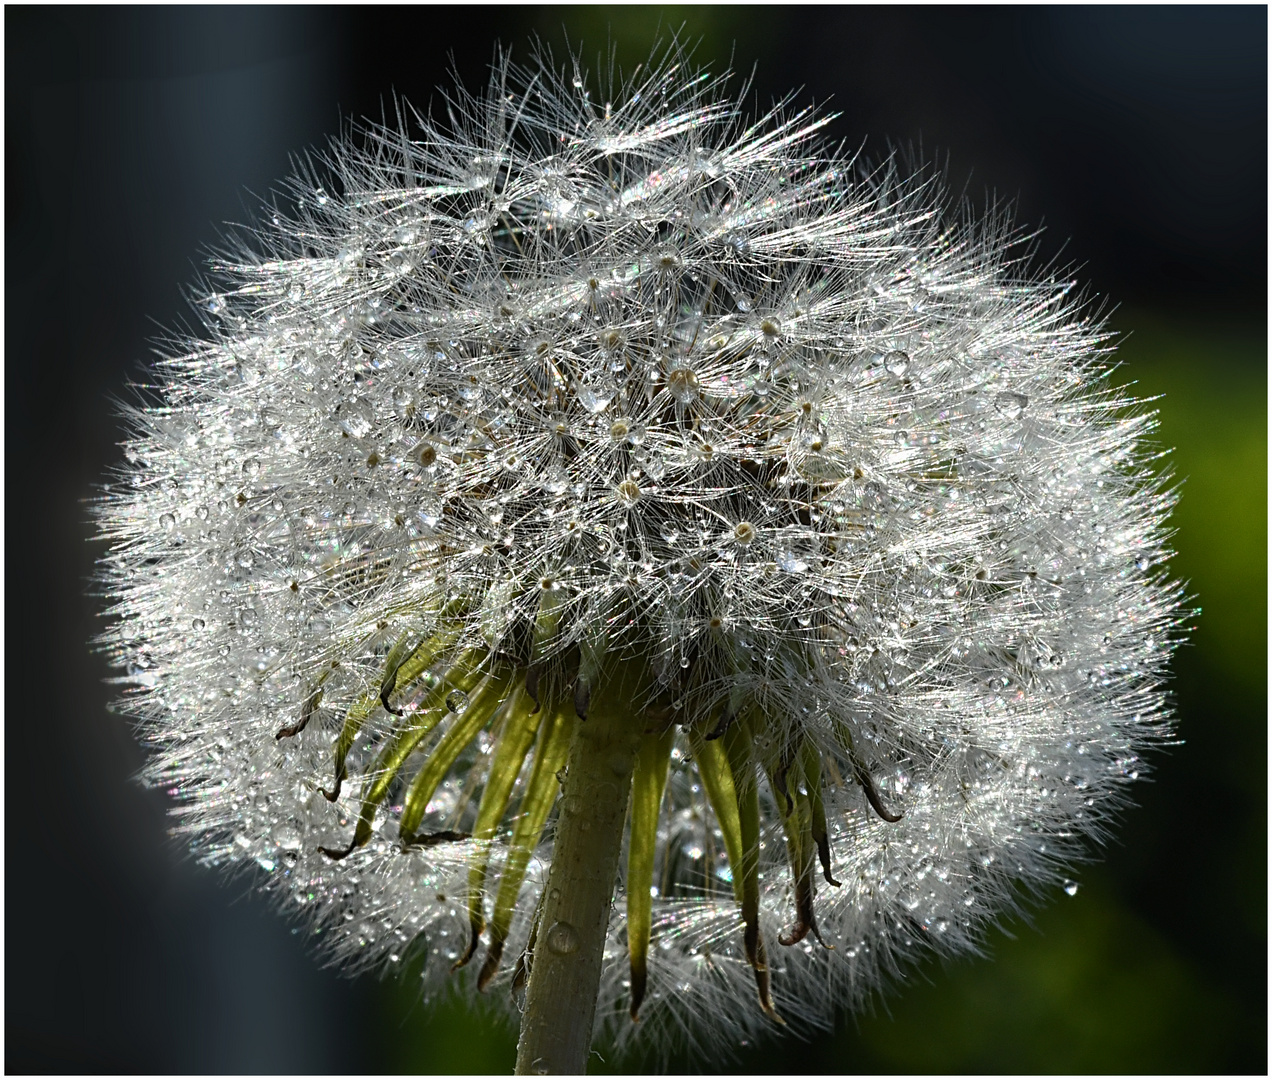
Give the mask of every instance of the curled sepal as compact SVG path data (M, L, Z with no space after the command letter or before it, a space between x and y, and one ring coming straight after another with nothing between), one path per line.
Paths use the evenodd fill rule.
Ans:
M743 845L738 803L731 768L723 746L719 741L707 741L697 732L689 731L689 740L697 770L723 836L727 856L733 876L733 888L736 900L741 901L740 881L737 873L742 861Z
M883 802L872 775L862 762L854 756L853 763L855 777L865 793L868 802L882 820L891 823L899 822L904 817L902 813L891 814Z
M764 1012L777 1023L786 1024L772 1003L770 976L765 945L759 922L759 876L760 820L759 795L755 765L750 756L751 737L739 724L725 733L723 741L729 763L738 805L742 850L739 865L733 867L735 895L739 893L744 925L744 942L747 958L754 971L759 999Z
M811 836L815 846L825 880L832 886L840 887L841 883L832 876L828 828L822 792L820 757L815 746L806 740L800 753L807 787L810 811Z
M321 852L334 859L342 859L370 839L375 813L410 754L446 714L445 698L451 690L468 691L479 681L480 673L477 669L483 654L478 650L466 650L448 672L427 694L417 710L408 717L405 725L392 735L367 774L362 795L362 809L354 834L347 848L341 849L319 848Z
M396 687L399 673L404 663L414 650L408 649L409 636L404 634L392 648L386 657L379 693L379 700L385 710L396 715L402 715L402 710L394 708L390 703L390 697Z
M789 931L779 935L778 940L784 946L791 946L801 941L811 932L819 943L828 948L819 931L814 911L816 845L813 837L811 800L805 788L808 782L804 772L801 753L797 752L784 758L778 768L768 774L780 812L787 841L788 858L794 883L796 914L795 923Z
M319 677L316 682L314 688L302 704L300 717L294 724L286 726L278 730L275 735L276 740L293 737L305 729L320 705L324 694L323 686L332 673L339 665L339 661L333 661Z
M738 776L745 783L747 765L740 764L744 748L740 752L736 745L734 759L729 756L726 743L721 740L708 741L698 733L690 732L690 744L699 775L723 836L731 872L734 895L742 910L745 927L744 936L749 961L755 972L761 1005L767 1015L779 1023L783 1022L772 1006L768 967L758 922L759 891L758 886L759 820L758 800L753 779L744 790L747 825L743 826L743 804L735 781L734 760L739 764Z
M423 818L427 806L441 781L460 754L489 722L505 698L511 673L497 674L491 673L482 679L463 708L432 751L412 783L404 802L399 832L404 843L410 843Z
M631 1018L636 1020L646 990L648 953L652 921L651 891L657 842L659 811L666 783L676 729L670 727L662 734L644 737L637 755L633 781L627 878L627 932L631 978Z
M380 699L374 693L367 693L355 701L347 711L341 730L333 747L334 767L334 782L330 791L324 788L318 788L328 801L333 802L339 797L346 774L346 761L348 753L367 719Z
M497 971L529 861L539 842L546 819L559 791L557 774L566 762L575 720L572 702L552 702L550 717L542 726L529 780L519 808L518 816L503 869L492 915L488 953L478 977L478 989L484 990Z
M334 802L339 798L346 775L346 764L349 751L376 704L381 704L392 714L402 716L402 711L389 707L389 697L397 688L406 686L420 677L441 653L452 644L458 635L458 630L452 630L425 640L408 653L405 646L405 637L388 654L379 692L362 695L348 710L340 732L333 746L334 781L331 789L318 789L328 801ZM422 702L419 709L425 709L427 702Z
M532 701L523 688L518 688L508 706L502 734L497 743L473 828L473 839L490 841L507 810L513 788L543 718L543 713L532 711ZM476 858L468 877L468 905L471 933L468 949L454 966L463 967L474 954L485 926L484 891L489 855L488 851L482 851Z
M380 698L386 710L401 716L403 711L390 707L391 695L409 686L422 676L443 653L454 645L459 635L459 623L450 623L446 628L421 642L410 652L397 657L391 652L386 663L380 690Z

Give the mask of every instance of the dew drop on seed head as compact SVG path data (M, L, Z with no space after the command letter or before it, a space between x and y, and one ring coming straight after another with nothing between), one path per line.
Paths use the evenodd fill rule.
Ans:
M894 350L887 353L884 358L884 364L887 370L894 376L899 378L906 375L910 367L910 357L906 352L899 350Z
M617 490L618 501L627 507L632 507L637 503L641 496L641 490L636 482L630 479L627 479L618 485Z
M463 713L469 705L469 699L467 694L463 690L455 689L448 693L445 702L446 706L449 711L458 715Z
M1028 404L1028 397L1022 394L1004 391L997 394L994 400L994 407L999 414L1010 420L1017 420L1022 416Z
M808 562L795 552L787 547L777 551L775 560L779 569L787 573L801 574L807 571L809 566Z
M164 530L169 530L175 527L176 521L175 517L172 513L165 512L159 516L159 524Z
M676 400L682 404L687 403L698 396L698 380L696 374L688 368L678 368L668 373L666 382L668 389Z
M609 372L599 371L586 374L577 380L575 388L579 403L590 413L599 413L607 407L617 392L617 383Z
M1068 879L1064 884L1063 888L1065 893L1071 897L1076 895L1079 890L1079 884L1076 882Z
M570 478L566 470L559 464L549 469L542 482L543 487L546 492L553 495L563 494L569 488Z
M360 438L365 436L370 432L374 419L374 411L369 402L361 398L356 398L346 404L341 411L339 421L341 429L351 437Z

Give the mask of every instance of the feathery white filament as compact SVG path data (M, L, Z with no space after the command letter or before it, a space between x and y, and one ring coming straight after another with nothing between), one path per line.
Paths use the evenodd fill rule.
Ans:
M707 654L697 682L735 691L820 751L836 887L817 892L816 917L825 943L775 944L793 909L778 809L762 791L761 913L778 1011L796 1023L828 1024L836 1007L857 1003L911 955L967 951L1016 892L1060 880L1082 837L1098 837L1167 721L1161 680L1176 634L1179 592L1161 572L1171 500L1145 443L1153 417L1107 383L1108 337L1070 296L1070 282L1027 277L1008 222L953 219L933 178L903 176L894 160L871 171L817 148L813 115L776 110L754 124L675 51L596 101L576 73L498 63L486 96L453 100L451 128L370 128L291 181L293 205L217 268L203 338L185 341L157 366L154 403L133 412L126 467L99 504L116 619L107 641L134 684L128 703L156 750L146 777L180 799L181 828L209 863L259 866L265 886L312 918L332 952L356 966L402 963L414 948L434 989L465 949L465 875L480 852L497 868L509 837L404 848L397 843L398 787L376 815L371 842L335 863L316 848L344 846L359 812L356 789L329 803L332 742L349 708L380 686L393 643L436 633L444 605L461 602L457 646L512 653L550 596L556 634L544 646L545 680L568 681L567 656L595 647L643 658L665 687ZM639 1029L626 1020L626 930L616 905L598 1014L614 1039L693 1029L702 1048L762 1029L719 829L680 736L660 817L648 999ZM428 805L425 829L468 831L492 744L482 735L463 753ZM347 759L351 782L372 767L396 718L373 708ZM521 952L552 846L545 840L529 870L508 948ZM859 767L900 822L872 813ZM314 719L292 739L273 736L309 708Z

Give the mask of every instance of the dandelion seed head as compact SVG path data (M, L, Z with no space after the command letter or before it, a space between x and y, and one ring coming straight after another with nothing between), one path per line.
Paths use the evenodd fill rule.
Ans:
M816 142L824 117L782 106L750 122L716 79L695 76L676 47L595 102L573 71L499 61L485 96L453 95L447 128L418 115L355 132L300 168L260 229L217 260L200 302L207 333L176 342L154 371L155 398L132 411L120 480L98 502L114 624L105 638L153 752L146 779L179 797L180 828L206 863L251 868L285 907L303 910L323 947L355 969L421 961L430 993L454 979L509 1001L549 863L562 749L609 664L636 661L650 674L634 715L668 738L651 865L648 988L633 1026L626 869L611 922L597 1023L610 1039L729 1047L773 1027L757 1000L756 941L766 942L772 1009L796 1027L828 1024L923 954L974 951L985 927L1027 891L1063 885L1085 839L1100 839L1169 721L1161 681L1177 636L1181 594L1162 572L1173 493L1158 473L1152 415L1107 381L1110 335L1062 280L1030 272L1021 239L1000 212L974 224L950 209L932 173L844 158ZM721 794L758 807L751 916ZM479 935L488 959L468 967Z

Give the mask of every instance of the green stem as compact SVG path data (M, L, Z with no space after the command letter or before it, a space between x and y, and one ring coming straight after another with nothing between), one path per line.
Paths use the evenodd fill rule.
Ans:
M591 698L587 719L577 723L570 751L561 809L527 991L516 1064L516 1074L582 1074L586 1072L605 945L635 759L643 731L643 719L634 709L641 695L640 672L629 665L619 669Z

